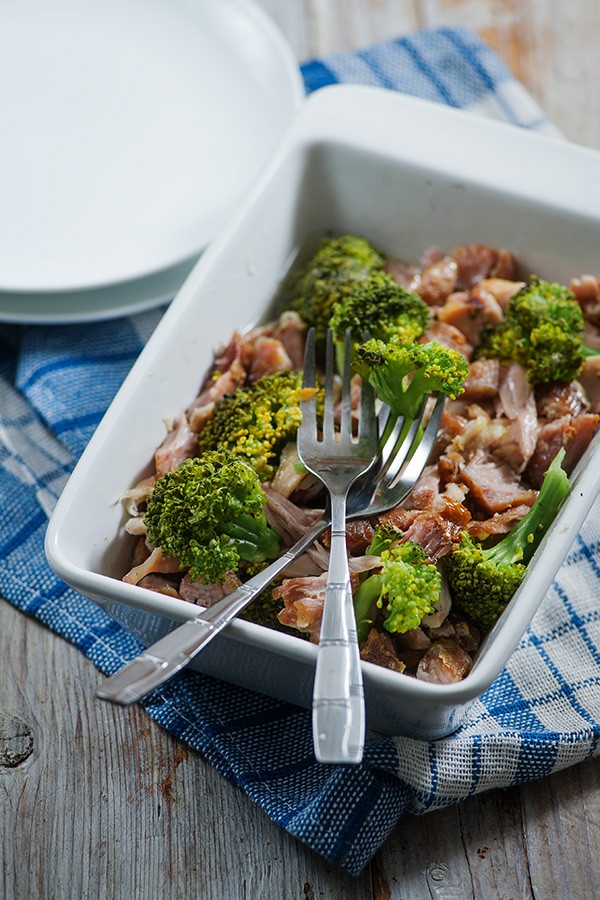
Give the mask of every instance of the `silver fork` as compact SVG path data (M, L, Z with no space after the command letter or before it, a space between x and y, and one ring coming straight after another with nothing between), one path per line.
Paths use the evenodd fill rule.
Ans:
M323 518L317 521L289 550L251 579L207 609L203 609L148 648L103 682L95 693L102 699L125 705L136 702L189 664L195 656L279 575L329 528L331 520L328 509ZM431 451L439 427L445 398L441 395L438 399L416 449L412 447L422 418L417 419L401 444L396 447L396 438L402 424L400 420L392 436L381 450L377 463L355 482L348 496L347 519L378 515L395 507L407 496L423 470Z
M297 445L299 457L308 470L321 480L329 492L331 516L330 558L321 625L313 694L313 744L317 760L326 763L358 763L362 760L365 728L364 696L356 624L353 611L346 538L346 514L347 496L351 485L375 463L377 452L377 434L374 391L368 383L362 382L360 415L357 438L353 438L350 392L350 332L346 334L342 383L341 414L339 432L334 428L334 348L332 331L327 334L325 392L322 430L319 432L315 396L302 403L302 422L298 431ZM315 387L316 378L315 337L313 329L308 333L304 361L303 388Z

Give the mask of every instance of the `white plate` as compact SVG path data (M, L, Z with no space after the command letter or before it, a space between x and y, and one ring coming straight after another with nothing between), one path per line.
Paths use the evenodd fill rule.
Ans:
M147 277L111 286L81 291L74 291L49 295L48 293L20 293L0 292L0 322L44 325L81 323L99 321L139 312L170 302L196 262L195 258Z
M248 0L27 0L2 0L0 7L0 210L0 292L62 292L102 287L151 275L197 255L220 229L257 174L303 98L302 80L290 49L265 13Z

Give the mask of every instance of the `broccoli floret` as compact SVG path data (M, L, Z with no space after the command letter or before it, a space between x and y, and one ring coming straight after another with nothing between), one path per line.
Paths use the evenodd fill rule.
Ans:
M389 406L391 414L383 437L384 441L401 415L404 419L403 431L407 432L411 422L418 416L427 397L432 392L441 392L454 399L462 392L464 382L469 372L468 363L458 351L444 347L434 341L422 344L418 343L405 344L393 338L386 343L373 338L358 347L354 367L360 376L372 385L380 399Z
M263 376L252 385L238 387L233 393L226 395L216 403L211 417L207 422L198 437L199 454L223 446L236 456L250 464L262 482L271 479L277 467L281 451L288 442L295 439L302 415L300 405L303 394L301 386L301 375L290 371Z
M503 363L517 362L525 367L529 382L533 384L551 381L571 381L580 373L585 352L582 340L584 322L581 307L572 292L563 285L533 278L510 299L504 318L498 325L485 329L476 351L476 357L494 358Z
M502 613L523 579L527 565L569 491L569 479L561 465L565 452L563 447L548 468L538 495L532 507L520 522L498 543L491 547L485 548L473 541L469 535L464 533L458 546L448 558L446 570L454 607L461 612L475 625L489 629Z
M441 593L441 576L436 566L431 563L422 547L414 542L407 541L402 543L393 543L380 552L381 570L371 575L359 585L354 597L354 605L359 641L366 639L371 623L369 615L374 605L384 609L386 616L382 625L391 633L403 633L418 627L424 617L434 611ZM385 544L392 535L380 535Z
M363 342L367 331L370 338L387 341L394 336L403 343L409 343L421 336L430 323L431 317L429 308L419 295L406 290L387 275L378 273L354 285L353 290L334 304L333 311L329 324L333 332L338 358L338 368L342 371L345 333L349 328L355 346Z
M293 277L292 285L286 300L289 307L297 312L310 327L314 327L317 340L321 342L325 339L334 304L354 289L356 282L365 279L374 272L382 271L385 263L385 257L365 239L354 235L345 235L337 238L323 238L314 254Z
M178 558L182 569L188 569L191 579L211 583L223 580L227 572L236 570L241 560L256 563L275 558L280 548L279 536L268 525L264 510L266 498L257 475L249 465L225 450L208 451L199 458L186 459L173 471L159 479L148 496L144 519L149 541L165 553Z

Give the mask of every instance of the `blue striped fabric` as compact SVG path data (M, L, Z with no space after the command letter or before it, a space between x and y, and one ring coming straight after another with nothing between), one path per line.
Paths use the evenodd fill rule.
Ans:
M356 873L367 863L405 811L420 813L460 801L480 791L513 785L554 772L598 753L600 730L600 507L593 510L543 606L500 677L475 704L469 722L450 738L431 743L403 738L368 741L364 762L358 769L317 765L312 752L310 713L194 673L183 673L144 703L149 716L207 758L227 778L242 788L272 819L325 857ZM72 467L162 312L157 311L89 326L33 327L3 326L0 330L0 593L21 610L36 617L78 647L107 675L141 650L139 641L97 606L60 582L44 561L43 542L47 519ZM488 47L468 31L446 29L423 32L363 50L305 63L302 70L308 92L338 81L381 85L554 134L556 130Z

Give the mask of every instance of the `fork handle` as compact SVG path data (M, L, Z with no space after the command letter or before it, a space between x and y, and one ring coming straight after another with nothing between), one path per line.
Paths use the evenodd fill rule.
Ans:
M321 762L358 764L362 760L365 729L364 695L358 643L349 574L345 528L336 527L336 522L345 523L345 501L334 502L332 497L332 525L329 567L313 692L313 742L316 759Z
M178 627L137 656L104 682L96 691L97 697L124 705L136 702L152 690L160 686L183 668L265 588L278 575L316 540L329 527L329 517L318 520L287 552L245 583L209 608L200 610L197 615Z

